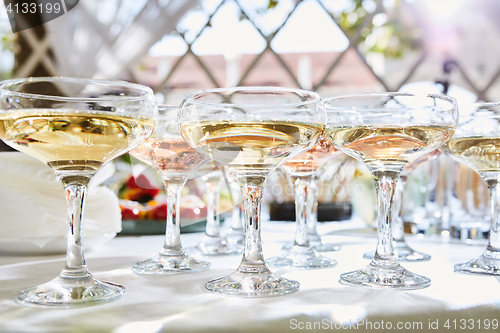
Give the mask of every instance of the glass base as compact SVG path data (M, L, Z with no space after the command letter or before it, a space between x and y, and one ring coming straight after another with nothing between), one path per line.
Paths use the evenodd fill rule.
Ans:
M216 237L204 236L201 242L194 247L185 249L186 252L194 256L214 256L227 255L240 254L243 250L243 246L237 246L239 245L229 243L225 237Z
M320 235L316 232L311 233L311 232L308 234L310 246L315 250L319 252L333 252L341 250L341 246L335 243L333 243L323 242Z
M431 255L426 254L416 251L410 247L404 241L404 244L395 246L395 251L398 256L398 261L411 262L428 261L431 259ZM363 258L372 260L375 254L375 251L364 253Z
M243 229L237 229L229 228L227 231L226 240L231 244L243 247L244 243L244 233Z
M366 267L356 271L341 274L340 279L340 283L347 285L359 287L368 287L380 289L389 289L408 290L421 289L430 286L431 282L429 278L415 274L405 269L398 264L391 266L379 266L372 263L371 263Z
M488 250L486 250L481 256L476 259L460 264L456 264L454 267L454 271L460 273L468 274L481 275L500 276L500 253Z
M341 246L335 243L312 242L310 240L310 247L314 250L318 252L333 252L341 250ZM287 243L289 244L285 244L282 248L282 250L286 251L291 250L294 245L292 244L294 243Z
M89 274L81 278L62 278L59 276L53 280L39 286L29 289L21 291L18 296L18 301L25 305L45 306L65 308L74 307L90 306L113 301L123 296L125 292L125 288L120 285L97 280Z
M300 287L299 282L275 276L266 269L264 272L248 273L237 271L227 276L210 281L205 284L205 290L219 294L229 296L254 297L264 297L284 295L298 291Z
M175 254L168 255L161 253L149 259L136 263L132 269L135 273L142 274L165 274L188 273L194 273L208 270L210 266L210 262L200 261L192 257L181 251Z
M337 265L337 261L321 255L310 247L299 246L297 245L290 250L280 255L266 260L267 264L271 266L278 267L287 267L303 269L328 268L333 267Z

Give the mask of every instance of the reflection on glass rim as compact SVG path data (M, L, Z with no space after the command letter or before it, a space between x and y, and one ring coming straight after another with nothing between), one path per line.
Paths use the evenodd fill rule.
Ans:
M27 98L32 98L72 102L88 102L89 100L108 101L117 101L116 96L99 95L98 97L71 97L33 93L16 91L17 90L12 89L22 84L39 83L47 82L48 83L70 83L79 84L83 86L89 85L113 87L118 88L120 87L129 89L138 94L135 96L119 95L121 101L139 101L153 97L153 92L151 88L138 84L122 81L105 80L85 78L59 77L31 77L29 78L19 78L0 81L0 94L7 93L12 96L17 96Z
M421 99L440 100L450 102L453 106L449 108L458 110L458 106L456 101L453 97L441 94L418 94L403 92L382 92L380 93L369 93L349 94L330 97L322 99L326 110L327 109L345 109L347 106L336 106L331 104L334 102L343 102L347 100L356 98L360 99L367 98L380 98L384 97L388 98L395 97L416 97ZM368 111L373 111L373 109L368 105L360 107L358 110L356 107L352 106L350 110L354 109L359 112ZM427 106L438 106L430 104ZM370 108L367 110L363 110L363 108ZM398 108L394 108L393 110L398 110ZM404 110L404 108L400 108L399 110Z
M218 106L223 105L226 107L245 107L249 108L264 107L278 107L303 106L311 104L320 103L321 99L318 93L311 91L301 89L266 86L239 86L241 87L225 88L219 88L202 90L190 93L186 95L180 107L186 103L205 106ZM243 92L256 92L267 93L272 92L290 93L305 97L313 97L305 101L292 103L261 104L242 104L236 103L214 102L202 102L195 100L196 97L207 96L210 94L233 93L240 93Z

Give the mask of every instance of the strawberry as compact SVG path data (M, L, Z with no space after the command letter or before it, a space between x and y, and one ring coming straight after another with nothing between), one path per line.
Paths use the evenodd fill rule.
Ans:
M119 193L122 198L127 200L136 201L142 203L146 203L156 197L160 193L160 189L154 185L152 181L144 174L140 174L138 177L130 176L127 180L122 188Z

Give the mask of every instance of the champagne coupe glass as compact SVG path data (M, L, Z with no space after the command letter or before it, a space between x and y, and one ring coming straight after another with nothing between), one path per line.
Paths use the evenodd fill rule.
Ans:
M229 242L226 237L221 235L220 228L219 199L220 201L220 190L222 178L222 172L220 164L216 162L203 164L196 172L201 174L201 179L206 183L207 213L207 217L205 234L201 241L194 247L186 249L187 252L196 256L212 256L238 254L242 252L242 246L238 246Z
M164 182L166 192L167 212L165 242L160 252L152 258L138 262L133 267L133 271L140 274L169 274L205 271L210 267L210 263L196 260L183 251L180 239L180 203L181 193L190 175L201 165L207 162L207 158L190 147L180 135L177 123L178 106L160 105L158 123L152 136L139 147L130 152L132 156L149 165L158 173Z
M52 168L62 182L68 204L68 217L69 227L66 260L65 267L57 277L51 281L36 287L22 291L18 297L20 303L62 307L83 306L112 301L123 295L125 291L123 286L97 280L87 271L82 238L82 228L85 198L90 181L96 172L107 163L141 144L153 131L157 115L157 107L152 90L143 86L123 82L86 79L64 78L32 78L7 80L0 83L0 136L5 143L18 150L42 161Z
M491 226L488 245L484 253L478 258L454 266L454 271L469 274L500 276L500 200L499 196L500 188L500 103L480 103L475 105L474 112L469 115L461 116L455 133L448 143L440 149L457 161L465 164L476 171L486 183L489 191L491 207Z
M314 172L313 177L309 185L309 189L306 195L306 217L309 243L312 249L319 252L330 252L339 251L341 247L338 243L327 242L323 241L317 230L318 202L318 187L317 185L326 171L332 168L337 170L344 165L347 160L345 154L337 155L337 156L329 160L320 167ZM294 242L283 245L282 250L287 251L292 249L294 245Z
M435 150L419 158L407 166L400 175L400 178L396 185L392 216L392 224L393 246L398 256L398 260L411 262L420 261L427 261L431 259L430 255L417 251L410 247L406 242L404 234L404 224L402 216L402 210L404 187L408 178L414 170L423 164L434 159L439 156L440 152L439 150ZM363 257L366 259L374 259L375 251L364 253Z
M206 290L225 295L237 295L251 297L273 296L290 293L298 290L300 283L275 276L271 273L264 261L261 240L261 201L265 182L269 174L279 165L313 147L318 141L323 132L326 120L320 97L315 93L302 90L271 87L237 87L202 91L187 95L181 105L179 116L180 131L187 142L196 149L228 167L237 180L243 192L245 217L245 241L242 261L235 273L209 282L205 286Z
M452 136L458 119L458 109L454 98L440 95L417 95L401 93L380 93L343 96L326 99L325 103L328 119L325 135L339 150L365 163L374 177L377 194L378 218L378 242L373 260L367 267L341 275L341 282L348 285L392 289L418 289L430 286L430 279L407 271L399 263L394 250L391 224L395 189L401 173L408 164L439 147Z
M329 160L340 154L329 141L323 139L311 149L285 162L282 166L288 173L294 185L295 193L295 204L296 226L295 240L291 249L278 256L270 258L266 261L269 265L277 267L292 267L305 269L314 268L324 268L336 266L337 261L321 255L310 246L308 235L307 216L307 205L308 193L310 190L310 184L313 180L314 172Z

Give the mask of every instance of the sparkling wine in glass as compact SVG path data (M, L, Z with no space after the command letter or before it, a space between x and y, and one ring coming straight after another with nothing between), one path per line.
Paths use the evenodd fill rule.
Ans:
M295 240L291 249L280 255L268 259L267 263L272 266L279 267L291 267L303 269L336 267L337 261L321 255L310 246L308 227L307 223L308 217L307 201L311 187L315 171L323 165L330 159L334 158L341 154L330 142L325 139L321 139L313 148L287 161L282 166L288 173L294 185L295 195L295 204L296 226Z
M84 220L84 204L88 186L93 176L101 167L115 158L138 146L150 136L154 129L157 114L157 107L152 90L143 86L123 82L65 78L29 78L8 80L0 83L0 137L8 145L24 153L39 159L51 167L62 182L68 203L68 220L69 224L68 243L65 267L54 280L33 288L22 291L18 297L19 301L25 304L62 307L83 306L112 301L123 295L125 291L123 286L97 280L87 271L82 238L82 224Z
M455 272L470 274L500 276L500 190L500 103L480 103L475 105L473 113L461 116L455 133L445 146L441 147L441 151L450 156L457 161L468 166L477 172L487 184L490 196L491 212L491 226L488 245L483 254L477 258L464 263L456 264L454 268Z
M245 225L245 240L242 260L237 270L228 276L210 281L204 286L206 290L220 294L253 297L272 296L290 293L298 290L299 286L298 282L278 277L271 273L264 261L261 240L261 201L265 182L269 174L278 166L315 145L323 132L326 119L320 98L316 93L300 90L269 87L236 87L238 88L217 89L198 92L186 96L181 105L179 116L180 132L192 147L224 165L232 172L241 188L244 199Z
M427 261L431 259L430 255L415 250L407 244L404 234L404 222L402 216L402 209L404 189L407 180L413 171L423 164L437 158L440 154L440 150L435 150L425 155L424 155L413 162L406 167L401 174L399 180L396 185L394 202L393 206L392 221L393 245L399 261L406 261L410 262ZM374 259L375 251L364 253L363 257L366 259Z
M159 253L151 258L137 263L133 266L133 271L140 274L168 274L197 272L209 269L210 263L198 260L190 256L183 251L180 238L180 204L181 192L190 175L199 167L207 162L207 158L190 147L186 141L180 136L177 123L178 106L160 105L158 123L152 136L140 146L130 152L132 156L149 165L159 174L163 181L166 189L167 212L165 240L163 247Z
M394 250L392 228L394 195L397 183L401 173L407 165L442 145L452 136L458 120L458 109L454 98L440 95L417 95L401 93L382 93L343 96L325 99L328 121L325 136L340 150L366 164L375 180L377 195L378 217L378 242L375 254L370 264L364 268L341 275L341 282L348 285L392 289L418 289L430 286L430 279L410 272L402 267Z

